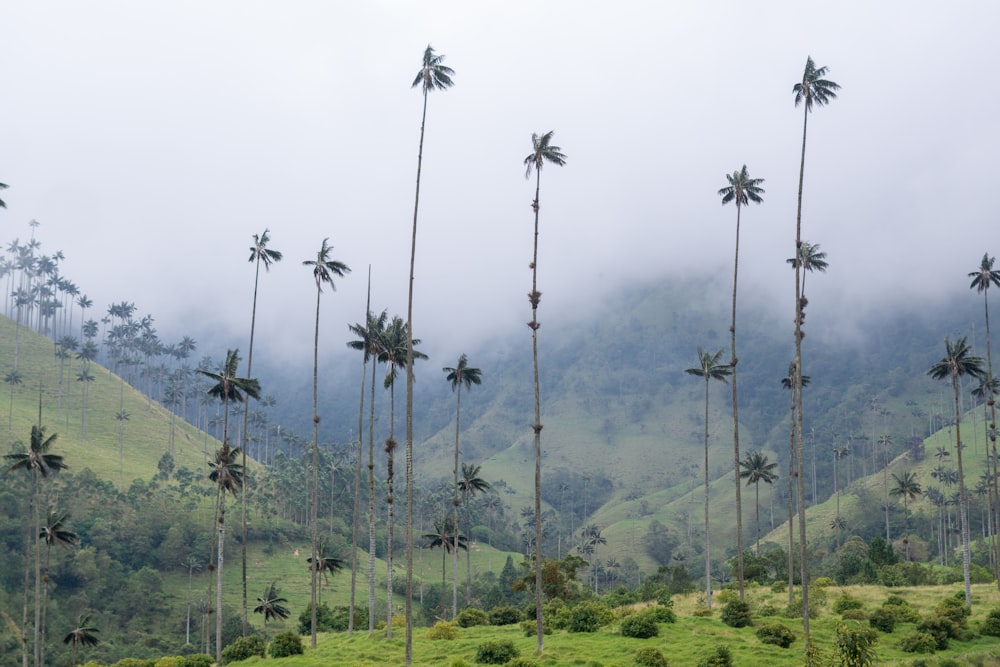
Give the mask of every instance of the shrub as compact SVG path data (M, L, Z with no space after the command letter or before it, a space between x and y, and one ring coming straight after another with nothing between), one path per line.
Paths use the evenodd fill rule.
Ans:
M771 585L770 589L772 593L783 593L787 591L787 582L783 580L775 580Z
M295 632L288 631L278 634L271 642L268 651L271 658L280 658L303 654L303 646L301 636Z
M868 613L861 609L848 609L841 613L841 618L845 620L867 621L869 617Z
M842 593L833 604L833 611L840 614L849 609L861 609L863 606L863 602L859 599L850 595L847 593Z
M905 600L897 596L891 596L882 604L882 609L893 616L897 623L918 623L920 619L919 613Z
M465 628L477 626L482 626L489 625L489 616L485 611L475 608L465 608L456 616L455 621L459 627Z
M223 664L244 660L254 656L265 657L266 647L264 640L260 635L251 635L247 637L239 637L225 647L221 654L223 660Z
M721 620L727 625L734 628L746 627L752 625L752 616L749 603L735 598L725 605L721 613Z
M763 602L758 605L755 612L755 615L763 617L774 616L778 615L778 609L773 605L767 602Z
M964 602L964 593L962 598L946 598L937 604L935 609L935 613L950 620L955 624L957 628L965 628L967 624L967 620L971 612Z
M644 609L639 613L650 616L656 623L676 623L676 613L673 609L672 606L652 606Z
M603 625L610 623L614 618L613 614L607 606L599 602L593 601L584 601L571 609L569 623L567 628L571 633L580 632L595 632Z
M840 664L844 667L868 667L874 664L876 659L875 647L878 641L877 632L869 628L864 628L856 624L852 625L841 623L836 627L836 644L840 659Z
M505 667L537 667L537 662L534 661L527 658L518 657L505 663Z
M489 617L490 625L499 626L515 624L523 620L523 615L519 610L511 606L499 606L493 608L489 613Z
M919 653L923 654L934 653L937 647L937 641L935 637L925 632L917 631L905 636L899 641L897 645L900 650L909 653Z
M165 656L155 661L154 667L179 667L183 661L183 657L171 656Z
M733 663L730 649L724 645L719 645L713 654L699 662L697 667L732 667Z
M1000 637L1000 607L994 607L988 614L980 626L980 632L984 635Z
M657 599L657 604L661 606L669 607L673 608L674 603L668 590L664 589L658 594Z
M635 658L635 664L641 667L667 667L668 663L662 652L654 647L648 646L640 648L636 653Z
M835 586L836 584L832 578L826 577L817 577L812 583L812 585L818 588L825 588Z
M926 633L934 637L936 642L936 648L939 650L944 650L948 648L949 639L957 635L958 630L953 621L943 616L937 614L933 614L924 618L921 622L917 624L916 631Z
M458 634L455 623L446 621L437 621L428 631L428 638L432 640L453 640L457 638Z
M203 654L193 654L186 656L181 664L181 667L211 667L214 662L214 658L211 656L201 653Z
M715 594L714 602L724 606L738 599L738 593L732 589L727 588L719 591Z
M482 643L478 646L476 655L475 662L481 664L491 664L502 665L519 656L519 651L510 640L503 640L501 641L487 641Z
M869 623L872 628L885 633L891 633L895 630L896 618L892 611L884 607L873 611L869 618Z
M531 620L525 620L520 622L520 625L523 635L527 637L537 636L537 621L533 619ZM543 635L548 635L552 634L552 629L549 624L547 618L543 618Z
M621 636L643 639L658 636L659 629L654 619L649 614L633 614L622 620L620 627Z
M795 634L790 629L783 625L779 624L770 624L759 627L756 632L756 635L763 643L768 644L777 645L783 648L788 648L793 642L795 638Z

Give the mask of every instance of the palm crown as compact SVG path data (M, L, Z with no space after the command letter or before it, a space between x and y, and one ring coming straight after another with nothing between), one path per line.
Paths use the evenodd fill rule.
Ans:
M816 67L812 58L809 55L804 69L802 81L793 86L794 99L796 108L803 101L807 112L811 111L814 104L821 107L837 97L836 91L840 89L839 84L823 78L829 72L827 67Z
M722 205L735 201L738 208L751 202L761 204L764 191L761 185L765 180L761 178L751 178L748 173L747 166L743 165L741 169L725 176L729 184L718 191L718 195L722 197Z
M31 473L37 472L41 477L47 477L50 472L56 472L69 467L64 463L63 456L49 453L49 450L57 437L57 433L45 438L45 428L34 425L31 432L29 448L27 452L21 453L8 454L3 457L12 463L7 471L25 470Z
M455 74L453 69L442 64L445 56L437 54L429 44L424 51L422 66L412 83L411 88L420 85L425 93L435 90L444 90L454 85L451 77Z
M942 379L949 378L956 379L961 376L968 375L978 378L984 377L985 373L982 366L984 361L981 357L972 356L966 337L962 337L953 343L949 338L945 338L946 356L933 365L928 371L928 375L935 379Z
M464 385L466 389L470 389L472 384L481 385L481 369L468 366L467 354L463 353L460 356L456 367L445 367L441 370L447 374L446 381L450 382L453 390L457 389L460 385Z
M198 368L198 372L216 381L217 384L210 388L208 394L225 402L235 401L244 402L244 394L258 400L260 396L260 385L258 380L254 378L243 378L237 377L237 369L240 359L238 349L229 349L227 353L226 359L222 369L218 373Z
M549 162L558 166L564 166L566 157L562 152L560 147L550 144L555 131L550 131L540 135L536 133L532 133L532 152L525 157L524 162L526 169L526 178L530 177L533 170L537 171L541 170L545 162Z
M279 261L284 257L280 251L266 248L269 241L269 230L265 229L261 235L253 234L254 245L250 247L250 253L249 262L259 262L263 264L268 271L271 264Z
M303 261L303 266L312 266L317 288L320 292L324 283L329 284L335 291L335 285L333 281L333 276L343 277L350 272L350 268L342 262L330 259L330 254L334 247L329 244L329 238L324 238L320 249L315 260L309 260Z
M704 378L707 380L716 379L725 382L727 377L731 374L731 367L727 364L721 364L720 360L724 351L720 350L713 354L708 352L704 352L699 346L697 350L700 366L686 369L686 373Z
M1000 271L992 269L996 258L990 257L987 253L983 255L979 269L968 274L972 281L969 288L976 288L977 292L982 292L987 290L991 285L1000 287Z

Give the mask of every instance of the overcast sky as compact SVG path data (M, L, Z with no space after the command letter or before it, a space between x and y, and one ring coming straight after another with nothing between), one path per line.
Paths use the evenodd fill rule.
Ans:
M251 237L267 228L285 260L262 277L258 344L297 360L311 347L316 288L302 260L313 259L325 236L353 273L323 294L321 337L337 350L349 339L345 324L363 320L367 269L371 264L373 309L404 315L421 107L420 90L409 88L429 42L455 71L454 89L430 94L418 230L415 335L448 359L493 333L528 336L533 183L523 177L532 132L554 131L568 165L543 169L539 277L542 323L595 309L618 287L683 271L720 269L706 290L729 292L736 208L721 206L717 191L742 164L765 182L765 202L744 210L740 281L769 291L791 314L793 281L784 260L792 255L803 114L791 94L809 54L843 87L836 101L810 115L802 235L828 252L830 272L812 279L811 298L852 313L868 305L947 294L969 299L966 276L986 250L999 254L997 211L1000 4L993 2L651 2L523 1L489 2L134 2L39 2L5 1L0 29L0 176L8 209L0 212L0 239L27 238L35 218L43 252L65 252L62 272L94 300L100 316L111 302L135 301L140 314L152 314L167 343L192 331L248 332L254 267L247 262Z

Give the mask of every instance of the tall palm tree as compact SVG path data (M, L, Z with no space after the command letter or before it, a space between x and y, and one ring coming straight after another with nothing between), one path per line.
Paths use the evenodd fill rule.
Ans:
M394 398L395 382L400 366L405 366L408 348L408 340L404 322L401 317L395 316L383 333L379 360L386 364L388 368L384 383L384 387L390 390L390 431L385 443L385 450L387 458L387 613L387 639L392 637L393 594L392 590L393 578L394 506L394 453L397 445L394 428L395 403ZM427 359L427 355L417 350L412 349L413 359ZM417 339L412 340L413 349L422 341Z
M785 261L794 268L801 268L803 272L801 275L801 296L805 299L805 279L807 273L816 272L825 273L829 266L826 260L827 255L825 251L820 251L820 243L813 244L803 241L799 246L799 251L796 256ZM804 309L806 304L802 304Z
M697 376L705 379L704 436L704 512L705 534L705 588L707 609L711 609L711 572L710 549L709 498L709 465L708 461L709 443L709 391L710 383L713 379L725 382L732 370L729 365L720 363L723 352L721 349L715 353L704 352L701 347L697 347L699 366L684 370L688 374Z
M5 472L25 471L31 476L32 492L29 511L33 520L32 531L28 533L26 544L23 609L23 615L21 628L22 654L23 666L27 665L28 586L32 551L34 552L35 586L34 652L35 665L41 667L41 643L40 639L41 619L41 568L40 549L34 548L35 536L40 535L41 481L51 474L67 468L62 456L49 451L57 438L57 434L45 437L45 427L33 425L27 451L9 454L4 457L10 464Z
M928 370L928 375L935 379L950 379L953 387L954 399L957 462L959 481L959 510L961 521L963 560L963 571L966 605L971 607L971 593L969 568L970 558L969 531L967 512L968 498L965 483L962 453L963 446L960 433L961 410L960 406L959 379L965 375L980 378L985 374L982 357L972 356L970 348L964 336L953 343L947 336L945 340L946 355Z
M462 353L459 358L456 367L445 367L441 370L446 373L446 379L451 385L453 391L456 395L456 425L454 449L453 475L454 479L452 504L454 513L454 525L459 526L458 512L460 487L459 470L459 450L461 392L463 386L468 390L473 385L481 385L481 369L468 366L467 354ZM457 615L457 594L458 556L457 549L452 551L454 556L453 568L452 615ZM468 604L468 590L465 600ZM467 526L466 535L469 532Z
M216 454L215 461L209 464L212 470L209 478L217 484L216 547L216 660L221 661L223 568L224 562L225 515L226 507L225 497L227 492L236 496L243 487L244 467L236 462L241 448L232 448L229 443L229 415L231 402L242 403L248 397L256 399L260 398L260 385L258 379L237 376L240 359L238 349L229 349L220 373L199 367L198 372L216 382L206 391L209 397L220 399L223 403L223 432L222 445Z
M755 484L756 506L756 554L760 554L759 543L760 533L759 510L759 483L773 484L778 477L774 471L779 465L775 462L770 462L767 455L758 450L747 453L746 459L741 462L740 479L747 479L746 485Z
M329 245L329 238L324 238L314 260L306 260L301 264L311 267L316 288L316 304L314 338L313 399L313 438L312 461L311 504L310 520L312 533L311 546L311 556L315 559L318 554L318 512L319 424L320 418L318 414L318 354L321 288L326 284L335 291L334 276L343 278L351 270L345 263L329 258L333 247ZM311 578L311 645L315 650L317 639L317 574L314 568Z
M320 542L318 550L318 555L315 564L311 557L306 560L310 568L315 568L318 573L325 581L329 576L342 570L347 564L345 560L334 556L329 553L329 540L325 539ZM320 598L318 604L323 604Z
M463 505L465 509L466 524L465 533L471 540L471 523L470 500L480 493L488 491L491 486L488 482L480 477L481 466L466 463L462 463L462 475L458 482L458 488L461 492ZM466 549L467 560L466 567L466 605L470 605L471 593L471 553Z
M374 559L375 554L374 473L374 453L375 379L377 363L382 352L387 316L386 310L377 317L368 309L366 325L357 324L349 326L350 331L360 337L356 340L348 342L348 346L364 353L364 365L371 361L372 371L369 406L368 457L369 503L368 514L369 538L368 561L368 591L369 635L374 631L375 566ZM359 437L355 500L355 514L358 514L360 503L360 471L362 455L361 435L362 431L363 398L359 412ZM352 594L356 586L356 560L357 540L355 536L352 570ZM349 629L353 630L353 617L349 621ZM364 392L364 378L365 374L363 368L362 397Z
M808 385L811 380L811 376L801 375L801 384L796 383L796 368L793 361L789 366L787 375L780 380L783 388L790 390L790 429L789 452L788 485L788 549L787 553L788 563L788 593L789 605L793 604L794 598L794 519L796 503L796 491L795 481L798 473L796 445L797 417L797 390L799 386L804 387Z
M920 484L917 479L917 474L913 472L904 472L902 476L899 476L894 473L892 475L894 483L890 493L893 497L901 497L903 502L904 510L904 521L906 522L904 540L905 560L909 562L908 506L907 508L908 500L914 500L920 496L923 492Z
M985 252L978 269L968 274L972 280L970 286L983 294L985 316L987 363L986 376L987 380L986 385L989 392L986 402L989 409L989 425L987 431L990 443L992 472L989 486L991 511L994 526L1000 525L1000 488L998 488L997 450L996 441L997 432L995 402L997 383L992 371L990 324L988 301L988 293L991 286L1000 287L1000 270L993 269L995 259ZM994 574L1000 590L1000 540L993 539L994 557Z
M42 580L43 590L41 631L42 659L43 665L45 660L45 643L47 628L48 589L51 547L55 545L67 550L77 544L79 535L68 526L69 513L50 508L46 515L46 519L38 535L46 546Z
M751 202L761 204L764 191L761 185L765 179L750 177L745 163L741 169L726 175L728 185L717 191L724 205L735 201L737 213L734 260L731 324L731 360L730 358L733 414L734 454L734 464L736 479L737 557L737 571L740 600L744 599L744 572L742 538L742 507L740 481L741 465L739 443L739 420L737 382L736 323L741 208ZM759 541L759 521L758 523L758 543Z
M267 624L269 620L284 620L291 614L286 606L287 598L281 597L275 582L271 582L267 587L261 596L257 598L259 604L254 608L253 612L262 614L264 619L264 629L265 641L267 636Z
M446 516L443 520L433 522L434 532L422 535L426 548L442 548L442 588L441 598L443 611L445 606L444 599L444 594L446 583L446 555L458 549L468 549L467 537L459 532L457 526L453 522L451 516Z
M89 615L80 615L77 626L64 637L63 642L72 646L73 656L73 665L77 665L77 651L79 647L92 647L98 645L99 641L95 634L99 632L97 628L89 626L90 619Z
M445 55L436 53L429 43L423 54L421 67L411 84L411 88L420 86L423 97L423 105L418 156L413 223L412 227L407 316L407 331L408 339L406 365L407 373L406 396L406 424L405 473L407 493L406 532L405 663L408 667L412 662L412 621L413 489L413 343L413 292L416 244L423 148L425 132L428 94L435 90L443 91L453 86L454 70L443 63Z
M808 605L808 586L805 503L804 498L803 436L802 394L801 389L802 356L801 351L804 299L801 282L802 262L795 262L795 360L795 392L797 407L795 437L797 454L797 482L799 501L800 562L802 585L803 629L807 645L810 639ZM799 258L802 246L801 218L808 117L814 106L821 107L836 99L836 92L841 87L836 83L826 79L827 67L816 67L810 55L806 62L801 81L793 85L795 106L804 105L803 135L797 201L795 248L795 256Z
M251 326L247 362L247 376L251 377L254 345L255 325L259 277L259 270L262 264L268 273L272 264L280 261L283 257L281 252L267 247L270 240L269 231L266 227L260 235L254 233L248 261L255 264L255 275L252 305ZM241 498L241 546L242 568L242 624L243 636L246 637L248 632L247 559L247 494L245 488ZM242 464L246 469L246 458L249 417L250 410L245 410L242 433Z
M535 453L535 537L535 590L537 651L539 655L543 650L543 557L541 552L542 536L541 489L541 441L540 436L543 426L540 419L540 396L537 331L540 326L537 317L537 310L542 293L537 289L537 271L540 199L540 177L543 166L548 163L558 166L565 166L566 157L561 148L552 144L553 130L542 134L532 133L532 152L525 157L523 162L526 167L525 177L529 178L534 170L536 177L535 197L532 203L534 219L533 255L530 266L532 273L532 289L528 296L532 311L532 318L529 326L532 331L533 368L534 388L534 420L533 424Z

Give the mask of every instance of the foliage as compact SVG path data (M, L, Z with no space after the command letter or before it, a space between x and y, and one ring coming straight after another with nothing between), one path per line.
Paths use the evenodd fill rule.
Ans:
M485 611L475 608L469 607L461 610L455 618L455 623L460 627L466 628L475 626L490 625L490 620L488 615Z
M571 633L578 632L596 632L601 626L606 625L613 621L614 615L608 607L601 602L593 601L586 601L578 604L570 610L570 616L567 628Z
M724 606L721 613L721 620L727 625L735 628L746 627L752 625L752 616L749 603L737 599L731 601Z
M489 613L489 617L490 625L499 626L515 624L523 620L523 616L519 609L505 605L492 608Z
M657 623L675 623L677 619L677 615L672 606L661 606L657 605L648 607L640 611L638 614L647 615Z
M920 653L925 654L934 653L937 649L938 642L934 636L928 633L919 631L915 631L901 638L897 645L900 650L909 653Z
M980 625L980 633L984 635L1000 637L1000 607L994 607L988 614L986 618Z
M521 657L517 657L505 663L505 667L537 667L537 662L533 660L527 658Z
M298 633L287 631L279 634L272 640L268 648L269 655L273 658L280 658L295 655L301 655L304 651L301 637Z
M247 637L239 637L223 649L222 654L223 664L245 660L254 656L265 657L266 651L266 645L263 638L259 635L251 635Z
M883 603L882 608L893 616L897 623L918 623L920 619L919 613L904 599L898 596L890 595L888 599Z
M455 640L458 636L457 628L455 623L441 620L435 623L428 631L427 635L430 640Z
M935 607L935 614L948 619L954 623L957 628L965 628L971 612L969 608L964 601L954 597L944 599Z
M730 649L725 645L718 645L713 654L698 662L698 667L732 667L733 661Z
M917 631L931 635L935 640L935 645L938 650L943 650L948 649L949 639L957 636L958 630L954 622L944 616L936 614L931 614L924 618L916 627Z
M210 667L215 662L213 657L202 653L200 654L193 654L183 657L180 667Z
M659 632L658 626L654 618L649 614L639 613L625 617L621 622L620 629L622 636L643 639L658 636Z
M841 619L846 620L867 621L869 618L869 613L861 609L848 609L841 613Z
M537 624L535 619L520 621L520 626L522 633L525 637L535 637L537 634ZM543 617L543 635L550 635L553 631L548 619Z
M758 628L756 632L756 637L763 643L776 645L782 648L788 648L793 642L795 638L793 631L781 624L768 624Z
M869 623L871 627L881 632L890 633L894 631L897 620L895 614L890 610L883 607L871 613L869 617Z
M668 663L662 652L657 648L650 646L646 646L637 650L634 661L637 666L642 667L667 667Z
M475 662L481 664L489 664L502 665L516 658L521 654L512 641L508 640L492 640L481 643L478 647L475 658Z
M876 658L875 647L878 641L876 631L853 624L840 623L836 629L836 645L840 660L840 664L844 667L866 667L875 664Z

